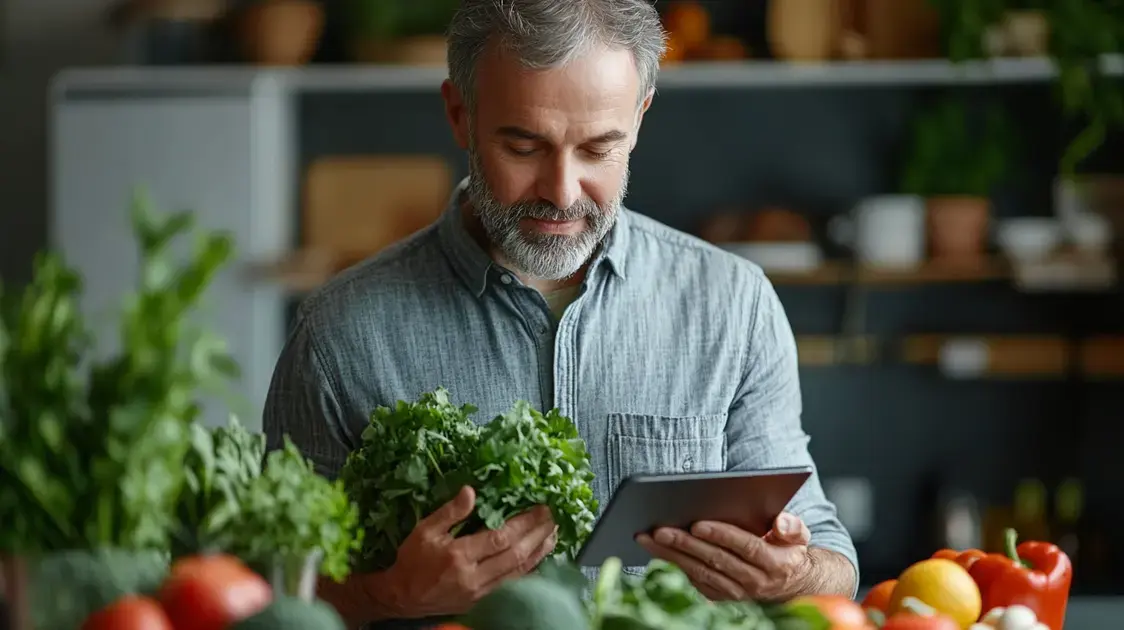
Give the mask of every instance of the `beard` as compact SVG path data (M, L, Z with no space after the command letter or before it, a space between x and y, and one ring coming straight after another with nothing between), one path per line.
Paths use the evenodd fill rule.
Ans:
M490 242L516 271L538 279L557 281L573 277L589 262L614 225L626 194L629 173L626 166L621 188L611 201L602 206L585 197L568 208L561 209L546 201L523 201L505 205L496 199L484 176L480 156L471 144L469 150L470 169L467 193L475 214L479 219ZM522 219L565 221L585 220L585 228L577 234L549 234L530 231L521 226Z

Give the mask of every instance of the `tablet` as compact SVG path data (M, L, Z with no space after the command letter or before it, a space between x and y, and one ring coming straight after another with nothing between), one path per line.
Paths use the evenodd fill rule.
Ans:
M600 517L578 556L580 566L599 566L610 557L618 557L625 566L645 566L652 559L651 555L635 541L635 535L666 526L688 529L693 523L704 520L724 522L763 537L813 472L811 466L740 471L637 475L629 477L619 486Z

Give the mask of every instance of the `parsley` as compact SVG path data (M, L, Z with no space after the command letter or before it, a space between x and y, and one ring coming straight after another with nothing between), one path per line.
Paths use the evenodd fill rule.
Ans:
M363 533L359 526L358 507L351 502L341 482L328 480L315 472L312 465L286 436L284 447L268 454L262 471L244 483L235 484L231 499L220 502L208 514L203 525L207 538L220 548L257 567L267 568L315 553L321 554L319 573L341 582L350 574L351 555L360 548Z
M210 545L208 538L215 534L207 531L209 515L227 503L236 503L243 488L260 476L266 448L265 435L251 433L232 415L229 426L208 428L196 423L191 429L191 448L185 459L186 485L178 506L178 513L181 530L173 545L173 555L178 557L204 551Z
M357 563L365 570L381 570L393 565L397 550L419 521L454 497L462 486L471 485L477 493L475 514L452 531L457 535L498 528L509 518L538 504L549 506L558 527L558 550L573 558L592 529L597 507L591 485L593 478L588 452L573 423L554 409L544 415L523 401L516 402L511 410L480 427L470 418L477 410L473 405L452 405L444 388L423 394L416 403L398 402L394 408L378 407L362 435L360 447L351 453L339 476L362 511L366 537Z

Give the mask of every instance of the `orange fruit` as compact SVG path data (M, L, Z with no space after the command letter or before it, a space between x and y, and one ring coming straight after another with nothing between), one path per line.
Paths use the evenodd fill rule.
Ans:
M908 597L914 597L944 615L949 617L962 628L967 628L978 620L982 606L981 594L978 587L968 571L952 560L937 558L917 562L905 570L900 576L890 598L888 616L903 612L902 601Z
M694 1L681 0L670 4L662 15L665 28L672 35L688 50L702 45L709 39L711 26L709 13L703 5Z
M889 614L889 607L891 596L898 582L896 579L890 579L882 582L874 586L867 594L861 602L862 609L875 609L885 614Z
M687 46L679 40L675 33L670 33L667 38L667 43L665 53L661 60L661 64L674 64L679 63L685 60L687 56Z
M795 606L808 605L816 608L828 621L832 630L856 630L869 627L869 620L861 606L849 598L841 596L829 595L812 595L795 598L789 604Z

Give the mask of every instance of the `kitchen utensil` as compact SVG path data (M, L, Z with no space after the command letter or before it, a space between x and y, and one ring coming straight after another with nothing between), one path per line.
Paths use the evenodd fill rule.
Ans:
M1061 223L1055 219L1042 217L1020 217L1000 221L996 228L996 241L1000 249L1011 259L1024 262L1041 260L1049 256L1061 243L1064 235Z
M800 272L811 271L820 267L823 261L821 249L813 243L755 243L724 243L719 246L724 249L753 262L766 271Z
M858 262L864 265L874 267L908 268L917 266L924 259L925 231L925 202L921 197L910 195L889 195L866 198L857 204L850 216L837 216L828 223L829 236L840 245L851 247Z

